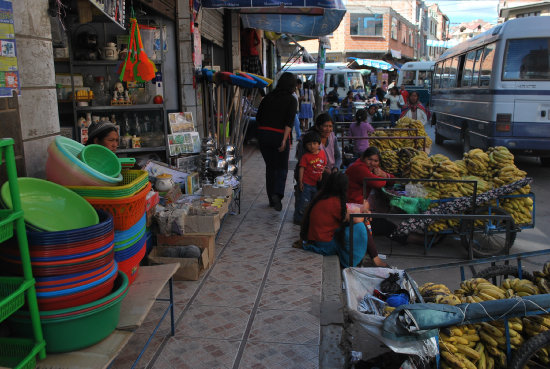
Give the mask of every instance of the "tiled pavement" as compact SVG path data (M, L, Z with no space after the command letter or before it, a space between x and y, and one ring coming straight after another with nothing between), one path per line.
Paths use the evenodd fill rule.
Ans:
M176 332L174 337L169 337L169 317L165 320L138 364L138 368L210 369L219 368L244 368L248 369L277 368L318 368L321 336L320 310L323 260L322 256L290 247L297 238L299 228L292 223L292 176L289 172L282 212L277 212L268 207L264 186L264 163L258 151L249 153L243 167L243 192L240 215L227 216L216 241L217 255L215 263L198 281L174 281ZM112 368L130 368L164 309L165 303L157 302L144 323L135 333L129 343L113 363ZM162 293L167 296L167 289Z

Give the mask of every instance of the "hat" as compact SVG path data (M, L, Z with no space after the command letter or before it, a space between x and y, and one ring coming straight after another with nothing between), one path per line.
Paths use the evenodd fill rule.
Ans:
M329 106L334 107L338 107L341 106L337 103L333 103Z
M108 121L104 121L100 122L94 122L89 126L88 131L88 142L93 143L93 139L97 137L102 133L109 130L116 129L116 126L112 123Z

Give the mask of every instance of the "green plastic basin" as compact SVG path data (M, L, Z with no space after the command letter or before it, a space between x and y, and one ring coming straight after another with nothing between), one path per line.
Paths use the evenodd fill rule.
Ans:
M93 207L82 197L70 190L60 185L45 180L34 178L24 177L18 179L21 202L25 221L31 225L41 230L50 232L71 230L90 226L98 224L99 220L97 213ZM9 208L13 208L8 181L1 186L0 193L3 203Z
M46 351L49 353L60 353L78 350L94 345L108 336L113 332L118 324L120 313L120 303L126 295L126 291L117 299L110 303L88 312L63 318L42 319L41 322L44 338L46 342ZM32 325L30 317L22 317L18 315L9 318L10 326L18 336L32 337ZM114 294L120 293L121 290L127 290L128 283L128 278L124 272L119 271L118 276L115 282L115 287L112 293L103 299L107 299Z
M79 156L81 160L92 168L110 177L119 177L121 170L121 164L115 153L101 145L91 144L84 147Z

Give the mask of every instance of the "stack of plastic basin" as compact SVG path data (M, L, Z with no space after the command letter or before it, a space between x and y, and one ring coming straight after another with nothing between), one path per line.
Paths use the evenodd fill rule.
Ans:
M95 208L108 212L113 216L114 228L114 241L115 259L118 264L119 269L128 275L130 285L135 279L139 269L139 265L146 252L146 219L145 215L146 203L146 197L151 189L151 185L148 180L148 172L139 170L122 170L123 180L122 185L114 187L80 186L66 186L82 196Z
M108 174L103 173L89 165L80 159L83 150L85 146L71 139L58 135L48 148L48 156L46 164L46 176L48 180L66 186L115 186L123 181L123 177L120 173L120 163L116 160L119 174L112 176L112 174L116 174L116 170L109 166L102 166L94 159L94 155L101 155L105 157L106 152L93 147L85 158L97 168L105 170Z

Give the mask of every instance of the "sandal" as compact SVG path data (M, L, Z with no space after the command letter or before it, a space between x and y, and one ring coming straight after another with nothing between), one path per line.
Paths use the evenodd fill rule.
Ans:
M296 241L292 244L292 248L301 249L303 249L303 241L300 239Z

